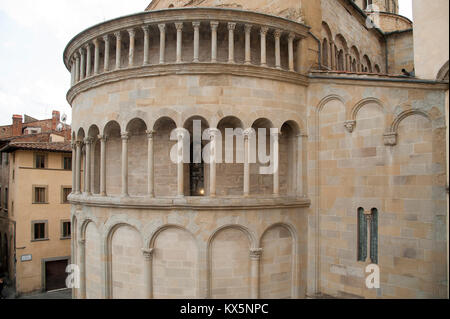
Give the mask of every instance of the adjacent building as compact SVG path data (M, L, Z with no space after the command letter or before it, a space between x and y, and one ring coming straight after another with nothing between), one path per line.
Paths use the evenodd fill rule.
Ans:
M66 268L70 254L71 227L70 222L70 206L67 199L72 187L71 174L72 156L70 140L70 126L60 123L60 112L54 111L50 120L37 120L28 116L13 115L13 125L0 127L1 180L2 200L1 211L2 259L1 272L5 273L15 285L17 294L21 294L65 288Z

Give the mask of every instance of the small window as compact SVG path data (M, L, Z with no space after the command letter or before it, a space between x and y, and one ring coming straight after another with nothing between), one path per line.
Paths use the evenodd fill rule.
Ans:
M34 186L33 195L33 203L36 204L46 204L47 202L47 187L45 186Z
M43 169L47 168L46 167L47 158L46 154L36 153L38 154L35 154L34 168Z
M63 169L66 170L72 170L72 157L70 156L63 156Z
M62 203L65 204L69 204L68 197L71 193L72 192L72 188L68 187L62 187Z
M71 237L71 225L70 221L62 221L61 224L61 239L70 239Z
M358 261L365 262L367 261L368 253L368 244L370 247L370 261L374 264L378 264L378 218L379 214L377 209L373 208L370 212L366 212L363 208L359 208L358 211ZM368 229L370 229L370 240L368 237Z
M32 222L32 240L35 241L47 240L47 226L48 222L46 221L36 221Z

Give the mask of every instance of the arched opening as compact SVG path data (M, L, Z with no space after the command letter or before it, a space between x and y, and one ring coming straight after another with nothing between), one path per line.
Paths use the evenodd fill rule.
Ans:
M193 116L186 121L184 127L189 132L190 138L190 164L184 164L184 186L185 184L184 194L188 196L204 196L209 193L209 183L207 180L207 176L209 176L209 164L204 163L203 149L207 143L202 140L202 136L205 130L209 128L208 122L203 118L199 116Z
M216 165L217 182L216 191L218 196L241 196L243 192L244 154L244 142L243 129L244 127L242 121L232 115L221 120L217 126L217 127L221 134L222 163Z
M280 194L293 196L296 195L301 172L299 166L302 162L301 153L298 142L300 131L298 124L293 121L288 121L282 125L279 146L280 155L279 153L280 185Z
M344 53L343 50L340 50L338 53L337 62L338 60L338 70L340 71L344 71L345 69L344 57Z
M148 169L147 161L142 159L147 159L148 153L147 130L147 126L143 120L137 118L130 121L127 126L126 130L129 134L128 149L129 154L128 159L128 176L129 194L133 196L142 196L148 194L148 187L147 183Z
M250 158L250 194L255 195L266 195L273 194L274 187L273 186L274 183L272 174L269 175L261 174L261 168L268 167L271 163L270 159L271 149L271 128L274 127L271 121L265 118L262 118L255 121L252 128L256 134L255 138L249 138L250 147L253 142L255 147L251 147Z
M121 131L120 125L114 121L110 121L106 126L104 130L104 134L106 138L106 180L107 178L106 186L106 190L107 194L112 195L121 195L121 183L122 185L121 176L122 150Z
M86 150L84 142L84 140L86 136L85 132L83 128L78 129L77 137L77 141L81 143L81 154L80 177L80 183L79 188L80 186L80 191L83 192L84 188L84 179L85 165L86 161L85 160ZM78 146L77 149L78 151Z
M171 132L177 128L176 124L170 117L163 117L158 119L154 125L154 166L155 196L160 197L173 197L177 195L177 164L171 161L170 153L172 148L176 145L177 141L176 140L172 141L170 138Z
M327 38L323 39L322 48L322 65L326 67L328 67L328 47L329 45L327 39L325 39Z
M375 72L378 74L382 73L381 72L381 70L378 64L376 64L375 67Z
M94 125L89 128L88 135L92 140L91 149L91 189L94 194L100 194L100 156L101 150L100 141L98 137L100 133L97 126Z

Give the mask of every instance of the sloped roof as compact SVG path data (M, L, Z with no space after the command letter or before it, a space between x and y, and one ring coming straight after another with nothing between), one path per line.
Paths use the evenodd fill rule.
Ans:
M72 152L71 142L56 142L52 143L40 142L12 142L5 146L4 148L0 149L0 152L5 152L9 153L18 150L36 150L40 151L61 152L65 152L69 153Z

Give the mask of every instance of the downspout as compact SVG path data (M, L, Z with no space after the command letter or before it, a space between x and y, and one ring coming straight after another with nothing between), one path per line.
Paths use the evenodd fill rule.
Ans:
M319 70L323 69L322 68L321 60L322 54L322 49L320 40L310 31L308 33L317 41L318 45L318 60Z

